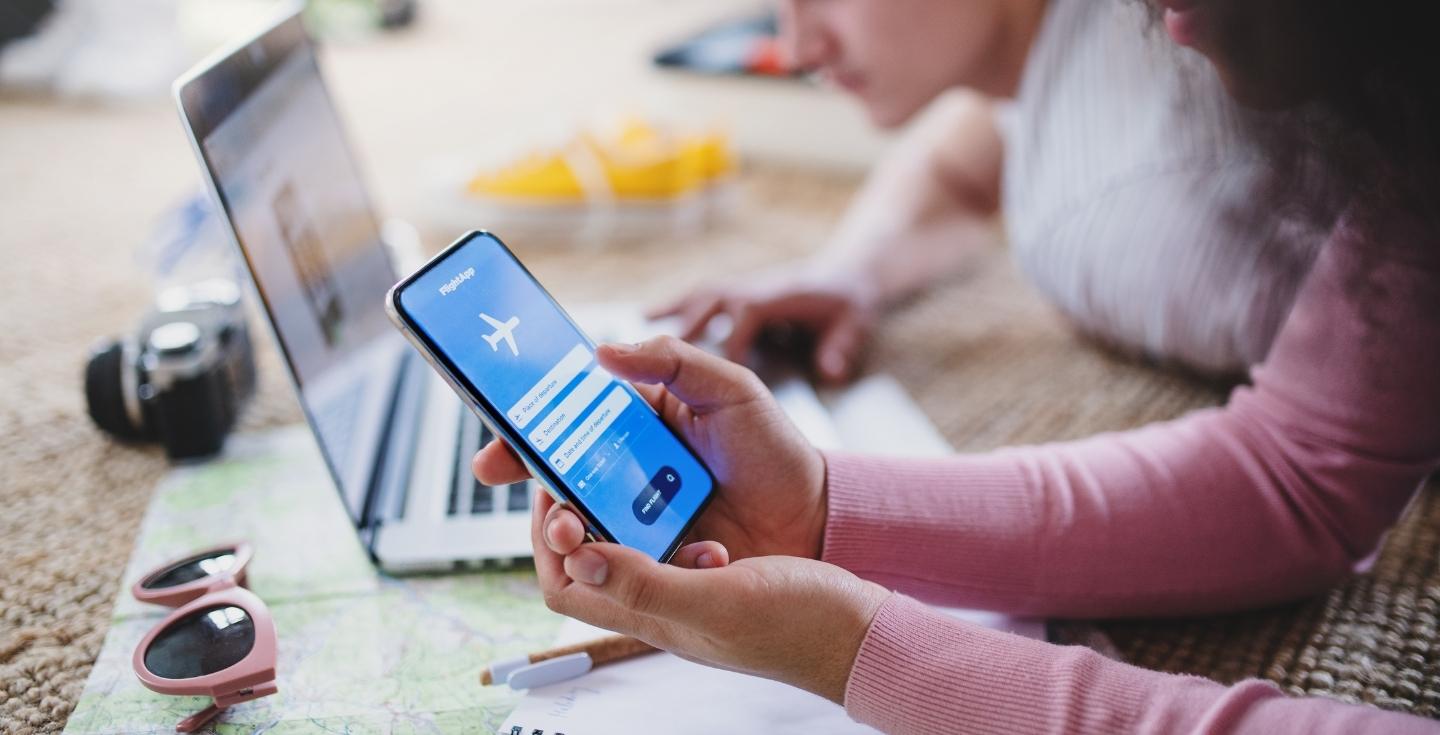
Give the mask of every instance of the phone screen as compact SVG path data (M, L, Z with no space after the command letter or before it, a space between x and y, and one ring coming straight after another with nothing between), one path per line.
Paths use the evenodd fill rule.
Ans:
M615 379L595 362L593 345L498 238L486 233L471 233L397 287L391 299L398 316L459 385L477 402L551 487L588 513L601 537L641 550L656 559L667 560L713 492L712 475L627 382Z

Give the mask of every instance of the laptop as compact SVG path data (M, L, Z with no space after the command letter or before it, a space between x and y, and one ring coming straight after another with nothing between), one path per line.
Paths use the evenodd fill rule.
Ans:
M296 9L288 9L253 37L206 60L176 82L174 90L184 124L218 208L223 213L283 357L305 415L345 506L369 552L382 567L395 572L447 568L457 563L530 557L529 514L533 491L528 483L491 487L476 483L469 469L471 455L492 437L393 328L383 312L383 294L399 277L382 236L381 224L317 64L315 51Z
M493 437L391 325L383 311L383 295L399 278L374 207L317 64L315 50L296 9L290 9L239 44L216 53L175 82L174 92L184 125L218 210L223 214L333 481L363 544L381 568L394 572L426 571L530 557L530 508L535 489L530 482L494 487L479 484L469 471L472 454ZM777 400L809 439L820 447L838 446L836 429L812 388L800 378L770 376ZM645 322L635 306L611 305L571 311L574 318L598 341L637 341L663 331L663 326Z
M218 210L223 214L330 474L363 544L383 570L395 572L430 571L481 562L505 562L530 556L531 482L490 488L477 482L468 467L472 456L492 436L390 324L383 312L383 295L399 278L377 216L297 10L288 9L246 40L203 61L173 85L179 112ZM814 444L832 448L839 443L826 410L804 379L768 380L781 405ZM594 339L636 341L665 330L639 316L638 307L612 305L571 311Z

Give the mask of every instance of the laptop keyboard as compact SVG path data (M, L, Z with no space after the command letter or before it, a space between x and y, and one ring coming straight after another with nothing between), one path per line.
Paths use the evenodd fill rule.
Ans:
M494 501L495 489L481 484L477 481L473 482L472 492L471 513L478 514L491 513L494 509Z
M313 418L326 445L325 449L337 464L343 464L348 460L352 442L357 415L361 402L352 396L346 396L341 399L333 400L322 406L315 407Z
M470 469L470 458L494 436L470 410L462 410L457 432L456 457L456 468L447 505L447 514L452 515L483 515L495 513L498 506L510 513L527 513L531 506L531 495L525 482L493 487L484 485L474 479Z
M511 512L524 512L529 510L531 506L531 495L525 482L508 485L508 491L507 510Z

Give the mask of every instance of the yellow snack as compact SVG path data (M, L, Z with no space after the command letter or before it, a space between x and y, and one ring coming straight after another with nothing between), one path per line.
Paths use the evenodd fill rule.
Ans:
M541 204L570 204L587 201L603 201L647 203L681 199L734 172L736 165L724 136L714 132L673 135L638 118L625 121L613 135L603 139L585 133L559 151L538 153L492 172L481 172L471 179L466 190L475 196Z
M576 202L585 200L585 191L565 157L557 153L548 155L537 154L492 173L480 173L471 179L467 187L468 192L475 195L499 198L553 202Z

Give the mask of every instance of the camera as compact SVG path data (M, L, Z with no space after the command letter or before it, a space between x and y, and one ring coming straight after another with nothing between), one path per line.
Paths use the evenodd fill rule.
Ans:
M104 340L93 349L85 369L85 390L89 414L101 429L122 440L161 442L172 461L203 457L218 453L245 403L254 393L256 377L253 350L237 288L233 282L218 279L163 291L132 337Z

